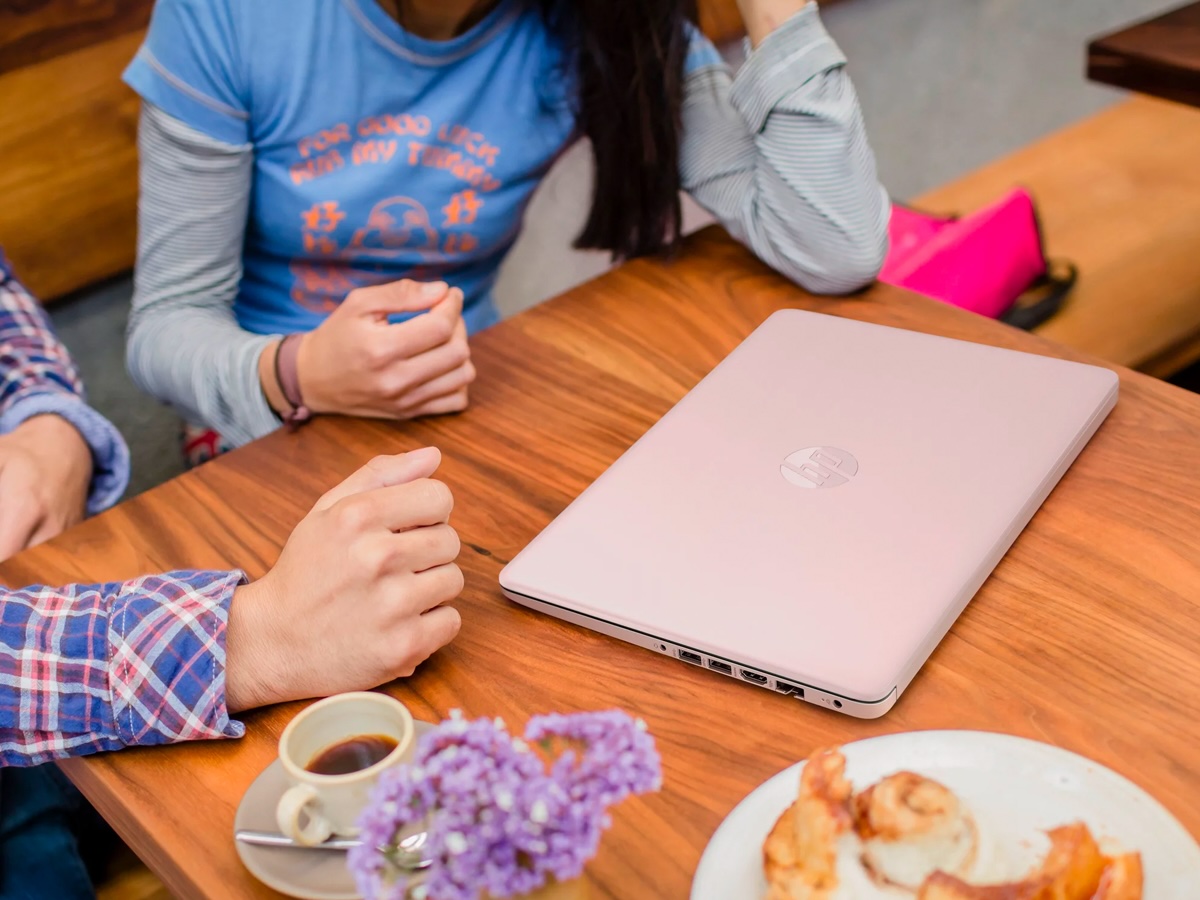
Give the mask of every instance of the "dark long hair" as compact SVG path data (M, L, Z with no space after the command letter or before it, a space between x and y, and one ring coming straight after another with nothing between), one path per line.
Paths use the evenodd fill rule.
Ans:
M579 132L591 140L596 166L591 212L576 244L577 248L609 250L617 260L674 250L680 239L682 223L679 164L684 68L689 45L688 22L695 22L695 0L541 0L547 21L565 49L565 60L574 75Z

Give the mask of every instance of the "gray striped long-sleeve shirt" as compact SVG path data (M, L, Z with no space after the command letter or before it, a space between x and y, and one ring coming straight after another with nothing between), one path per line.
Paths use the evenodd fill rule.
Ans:
M735 79L726 66L709 66L690 73L685 86L681 171L683 187L765 262L806 289L820 293L848 293L872 281L885 254L889 202L878 180L855 92L844 67L845 59L820 22L812 2L754 49ZM277 429L279 421L264 398L258 379L257 358L275 336L251 334L239 326L232 311L242 273L241 257L254 175L254 148L215 141L147 103L143 110L139 137L141 160L138 258L128 340L128 367L140 387L171 405L191 421L211 426L236 445Z

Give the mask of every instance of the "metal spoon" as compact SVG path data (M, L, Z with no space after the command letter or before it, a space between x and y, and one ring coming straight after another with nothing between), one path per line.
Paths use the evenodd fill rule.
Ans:
M301 849L345 851L363 845L361 840L347 838L331 838L320 844L309 846L303 845L280 833L274 832L243 829L235 832L235 839L250 845ZM413 870L425 869L432 865L433 860L422 856L421 852L428 840L428 831L419 831L402 839L397 848L378 847L379 852L387 854L392 861L402 868Z

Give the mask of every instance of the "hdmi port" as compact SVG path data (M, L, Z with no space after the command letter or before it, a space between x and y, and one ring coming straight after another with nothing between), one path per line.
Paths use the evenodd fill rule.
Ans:
M682 649L678 651L678 655L681 660L697 665L702 665L703 663L702 657L698 654Z
M740 673L742 678L747 681L762 685L767 684L768 680L766 676L744 669L740 669Z
M732 668L730 664L713 659L709 659L708 666L711 669L728 675L732 675Z

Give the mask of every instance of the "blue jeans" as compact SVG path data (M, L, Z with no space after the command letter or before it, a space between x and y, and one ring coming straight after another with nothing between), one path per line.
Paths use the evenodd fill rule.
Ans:
M115 837L99 816L54 764L30 768L9 768L0 770L0 900L93 900L95 893L86 855L95 866L102 866L115 846Z

